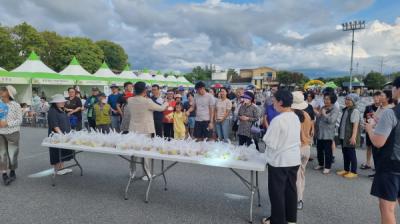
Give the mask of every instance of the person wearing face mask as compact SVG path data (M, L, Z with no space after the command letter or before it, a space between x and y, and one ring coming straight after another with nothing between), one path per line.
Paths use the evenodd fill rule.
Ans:
M67 133L71 131L71 127L69 118L67 113L64 107L67 100L60 94L55 94L50 102L51 106L48 113L48 134L57 133L61 134L63 133ZM58 175L64 175L72 172L72 169L64 169L64 162L71 160L73 156L74 151L65 149L55 148L49 148L50 162L51 165L54 166L54 172Z
M239 121L238 132L237 132L239 140L239 145L246 145L248 146L252 144L253 140L253 135L251 132L251 128L255 121L256 122L259 118L259 110L255 104L254 103L254 95L251 91L246 91L241 97L243 100L243 102L239 109L238 116Z
M110 104L107 103L107 97L104 93L100 93L102 94L99 94L99 102L94 105L94 112L96 120L96 129L97 129L103 133L108 133L110 132L111 124L111 120L112 112Z

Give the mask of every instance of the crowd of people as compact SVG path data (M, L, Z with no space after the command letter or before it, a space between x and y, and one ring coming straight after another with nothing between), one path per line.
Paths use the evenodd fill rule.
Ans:
M371 194L379 198L382 223L395 223L395 212L396 200L400 200L400 106L397 102L400 98L400 77L394 81L392 90L375 91L372 104L367 106L362 114L358 105L360 101L359 95L352 93L346 95L344 108L339 105L337 92L331 88L326 88L322 91L290 91L273 87L264 91L252 85L234 90L228 86L209 90L203 82L197 82L194 89L186 89L182 87L166 89L156 85L148 86L143 82L132 83L126 82L122 91L117 85L110 85L111 92L108 96L94 87L89 97L82 99L78 90L74 87L68 88L68 97L58 94L54 95L48 105L45 98L40 99L38 105L47 116L48 126L48 133L64 133L72 130L93 129L106 133L113 131L122 133L135 132L147 135L164 137L166 140L192 138L198 141L213 141L236 142L240 145L254 146L257 150L261 150L259 139L264 142L268 166L268 186L271 205L271 217L262 219L262 223L297 223L297 211L304 206L303 197L306 167L310 160L311 146L316 145L318 165L313 168L325 175L330 175L337 145L341 145L343 156L343 169L335 173L348 179L358 178L357 169L375 169L375 173L369 176L374 178ZM0 88L1 101L7 108L7 116L0 120L0 167L5 185L9 185L16 177L20 125L24 111L15 100L16 91L13 86ZM64 167L64 162L72 159L75 151L50 148L50 162L57 174L62 175L73 171ZM358 167L356 148L361 146L361 134L366 131L366 161ZM145 172L151 175L149 160L145 160Z

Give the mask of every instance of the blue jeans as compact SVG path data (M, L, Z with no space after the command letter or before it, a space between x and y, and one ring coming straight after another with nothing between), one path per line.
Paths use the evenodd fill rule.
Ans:
M111 116L111 128L114 129L116 130L114 131L120 132L120 128L121 118L120 116Z
M216 122L216 128L215 126L217 132L218 138L221 141L228 142L230 133L230 128L231 130L230 123L230 119L226 119L222 122Z

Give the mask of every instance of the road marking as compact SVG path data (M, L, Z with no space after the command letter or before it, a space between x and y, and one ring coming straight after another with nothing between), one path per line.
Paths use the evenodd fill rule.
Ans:
M233 200L242 200L249 199L249 198L248 196L240 195L236 194L224 193L225 197L226 197Z
M54 168L49 168L51 169L44 170L37 173L32 174L27 177L31 178L38 178L50 176L54 174Z

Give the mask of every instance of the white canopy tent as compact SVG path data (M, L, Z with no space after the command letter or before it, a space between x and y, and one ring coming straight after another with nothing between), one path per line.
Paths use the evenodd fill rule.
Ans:
M121 72L119 76L122 78L136 79L138 78L133 72L130 68L129 65L127 65L124 70L125 71Z
M82 67L78 61L75 56L74 56L70 63L65 69L60 72L60 74L65 75L90 75L88 76L92 75Z
M44 92L46 96L51 96L57 93L63 93L63 87L60 88L60 86L65 86L65 87L74 85L75 81L71 79L65 78L51 69L41 61L38 55L33 51L32 51L27 60L19 66L10 72L12 74L24 76L30 79L30 83L23 85L17 85L16 88L18 92L19 92L17 96L20 102L24 102L31 106L32 92L34 88L39 93Z
M100 70L97 70L94 74L94 76L99 77L107 78L107 77L111 78L109 77L113 78L117 77L116 74L111 71L108 66L104 61L103 63L99 69Z
M145 82L149 82L154 81L154 79L151 74L147 73L141 73L140 75L139 73L138 79L139 79Z

